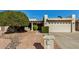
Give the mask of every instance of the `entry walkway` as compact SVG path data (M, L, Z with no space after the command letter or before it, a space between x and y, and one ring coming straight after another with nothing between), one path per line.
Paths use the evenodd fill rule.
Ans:
M79 49L79 32L75 32L73 33L52 33L54 34L56 43L61 47L59 48L68 49Z

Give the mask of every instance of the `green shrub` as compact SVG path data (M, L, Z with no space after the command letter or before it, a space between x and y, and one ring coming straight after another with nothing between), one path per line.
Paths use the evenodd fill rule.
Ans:
M42 33L48 33L49 31L49 27L47 26L43 26L42 29Z
M38 26L37 25L33 25L33 30L37 30L38 28Z

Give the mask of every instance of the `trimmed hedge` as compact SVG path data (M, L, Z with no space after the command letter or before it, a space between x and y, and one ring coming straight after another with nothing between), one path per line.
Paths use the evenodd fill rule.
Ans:
M42 29L42 33L49 33L49 27L47 26L43 26Z
M33 30L37 30L38 28L38 26L37 25L33 25Z

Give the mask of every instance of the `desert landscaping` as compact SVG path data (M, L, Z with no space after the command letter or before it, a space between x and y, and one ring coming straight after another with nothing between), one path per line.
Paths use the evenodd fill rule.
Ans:
M2 49L6 48L4 49L17 49L15 48L20 49L35 49L36 48L40 49L43 48L41 49L45 48L42 46L44 45L43 38L41 33L38 33L34 31L33 32L31 31L27 31L29 32L19 33L15 33L7 34L3 34L0 38L0 48ZM38 46L37 47L37 45L38 45Z
M27 31L29 32L17 33L3 34L0 38L0 49L44 49L44 43L43 34L37 31ZM54 47L55 48L59 48L59 47L55 42Z

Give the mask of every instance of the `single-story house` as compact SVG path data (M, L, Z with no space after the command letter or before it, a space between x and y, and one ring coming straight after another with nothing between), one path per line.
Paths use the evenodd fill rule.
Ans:
M44 15L44 21L37 21L37 19L30 19L31 29L33 32L33 24L35 24L35 23L40 25L43 26L48 26L49 28L49 32L75 32L76 30L76 23L77 19L76 21L76 16L73 14L71 18L58 18L60 17L56 18L49 18L48 15Z

